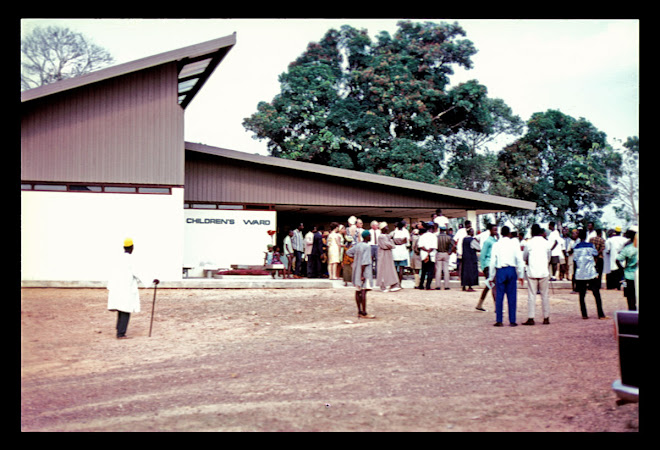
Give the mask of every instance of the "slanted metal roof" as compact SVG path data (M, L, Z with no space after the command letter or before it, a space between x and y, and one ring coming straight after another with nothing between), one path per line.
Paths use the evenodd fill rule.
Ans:
M534 210L537 205L533 202L485 194L396 178L273 157L256 155L189 142L185 142L185 150L232 160L241 164L246 163L260 165L266 170L281 169L286 172L301 172L300 183L313 183L315 179L328 178L345 188L350 185L356 191L367 189L373 192L381 192L384 197L394 189L399 193L407 195L410 200L403 203L410 204L417 203L422 197L429 202L425 209L432 207L432 211L442 203L453 204L447 209L474 210L479 214L520 209ZM309 202L303 205L300 201L291 202L294 192L281 189L281 200L272 202L278 210L289 210L298 206L305 206L305 211L313 207L322 213L324 204L331 199L327 198L322 198L324 194L320 193L319 203L313 204ZM400 215L411 212L401 209L380 207L377 209ZM270 191L262 195L273 198L274 186L264 186L261 191ZM186 173L186 189L193 186L196 181L188 178L195 175ZM346 202L350 202L353 196L344 192ZM218 173L216 183L226 182ZM270 183L269 177L262 176L262 183ZM305 186L298 186L295 191L305 191ZM201 201L213 201L212 197L206 199L196 198ZM226 191L228 186L219 188L220 191ZM336 204L330 209L337 211ZM246 201L237 198L236 201Z
M236 42L236 32L232 35L147 57L141 59L92 72L81 76L67 79L25 91L21 93L21 101L24 102L94 83L170 62L176 62L178 67L178 100L181 107L185 109L217 66Z

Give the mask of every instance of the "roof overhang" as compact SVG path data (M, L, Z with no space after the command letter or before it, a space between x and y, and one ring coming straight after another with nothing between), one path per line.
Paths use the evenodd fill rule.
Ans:
M463 217L466 210L475 211L479 214L518 210L536 210L536 203L527 201L485 194L414 181L309 163L268 156L256 155L238 151L219 148L191 142L185 142L185 150L197 152L235 160L278 168L323 175L337 178L338 182L354 181L356 183L368 183L410 191L412 196L416 193L432 194L457 200L466 206L457 209L451 213L443 208L443 212L448 217ZM342 215L346 212L334 206L292 205L279 205L276 209L284 211L301 211L314 212L325 215L332 214ZM404 217L412 214L412 210L401 208L378 208L373 211L374 215L397 217Z
M67 79L25 91L21 93L21 101L24 102L51 95L112 78L164 64L173 62L177 62L178 72L178 83L179 103L182 108L186 108L216 68L236 42L236 32L232 35L151 56L130 62L106 68L77 77Z

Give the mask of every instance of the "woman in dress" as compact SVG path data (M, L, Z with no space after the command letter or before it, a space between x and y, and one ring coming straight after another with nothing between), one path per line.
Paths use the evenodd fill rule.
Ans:
M331 225L331 231L327 239L328 253L328 272L330 280L339 280L339 265L341 261L341 256L340 251L342 243L341 242L341 236L339 233L340 224L334 221Z
M471 287L479 284L478 279L478 262L477 251L480 251L480 246L478 241L474 237L474 228L467 228L467 234L463 239L462 246L463 244L462 258L461 265L462 263L461 280L462 290L466 292L466 286L468 292L472 292L476 291Z
M376 274L377 278L376 283L380 287L383 292L394 292L401 290L399 278L395 268L392 251L396 246L389 234L388 224L382 221L379 226L381 232L377 241L378 246L377 267Z

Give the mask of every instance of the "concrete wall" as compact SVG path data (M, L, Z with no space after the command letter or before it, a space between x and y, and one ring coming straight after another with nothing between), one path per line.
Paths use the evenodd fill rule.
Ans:
M184 266L191 268L189 276L204 276L204 269L216 269L221 268L228 269L233 265L262 265L264 261L264 253L267 249L267 245L274 243L273 237L269 235L268 230L277 230L276 211L222 210L207 210L185 209Z
M153 278L172 281L181 279L183 254L183 188L172 188L172 195L144 194L127 194L21 191L21 280L89 281L107 281L115 259L123 253L123 242L126 237L131 237L135 245L134 256L144 281L150 284Z

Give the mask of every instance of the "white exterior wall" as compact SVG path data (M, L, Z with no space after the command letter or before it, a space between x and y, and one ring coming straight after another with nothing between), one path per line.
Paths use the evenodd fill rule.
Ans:
M195 277L204 276L204 269L228 269L233 265L263 265L267 244L274 244L274 237L268 234L268 230L276 230L276 211L216 210L205 210L185 209L185 235L184 266L191 268L188 275Z
M41 281L107 281L115 258L123 254L123 240L128 237L133 239L135 247L133 254L144 281L149 286L154 277L166 281L182 280L183 242L183 188L172 188L172 195L148 194L133 194L21 191L21 279Z

